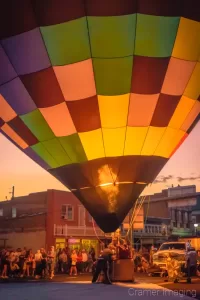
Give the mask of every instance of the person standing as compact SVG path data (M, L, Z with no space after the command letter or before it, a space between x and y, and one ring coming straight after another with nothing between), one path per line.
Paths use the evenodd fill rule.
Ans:
M186 244L186 250L188 251L189 248L191 248L191 241L189 239Z
M54 275L55 263L55 253L54 246L51 246L50 250L47 256L47 260L48 268L50 279L53 279Z
M8 278L9 264L10 266L9 257L10 253L5 250L2 255L1 258L2 273L1 276L3 278Z
M34 268L35 266L35 278L38 279L40 278L41 272L41 265L42 255L40 250L37 250L37 251L34 258L35 263Z
M47 256L46 252L44 248L40 248L42 249L40 250L42 255L41 262L41 276L42 278L46 278L47 268Z
M67 255L65 251L66 250L63 250L59 257L59 258L61 262L61 272L63 273L67 273L67 262L68 260Z
M77 275L77 265L76 267L77 263L77 255L75 250L73 250L71 256L71 265L70 272L70 276L74 273L72 272L76 273L73 275Z
M26 267L27 277L31 276L30 275L30 269L32 269L33 260L34 256L31 248L28 252L28 255L26 263Z
M83 273L85 273L88 265L88 256L84 248L82 251L82 255L83 269Z
M101 273L102 271L104 274L104 284L112 284L110 277L111 269L112 257L113 255L112 250L110 250L105 244L105 248L102 253L97 260L95 273L94 274L92 279L92 283L96 283L96 280L97 282L99 276Z
M82 253L81 251L78 251L77 256L77 265L76 263L78 273L81 274L83 271L83 265L82 258L83 260Z
M95 260L95 251L94 247L91 247L89 253L91 256L94 263Z

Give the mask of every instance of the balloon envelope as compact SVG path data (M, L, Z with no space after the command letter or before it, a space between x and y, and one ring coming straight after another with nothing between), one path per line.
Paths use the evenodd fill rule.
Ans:
M198 118L200 110L199 100L200 86L200 27L197 0L172 1L144 0L35 0L7 1L1 0L0 5L0 131L26 154L66 185L80 200L105 232L110 232L116 230L146 185L152 182L168 160L188 135Z

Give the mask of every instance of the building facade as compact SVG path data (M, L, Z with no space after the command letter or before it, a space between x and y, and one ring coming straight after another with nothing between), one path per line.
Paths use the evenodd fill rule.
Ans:
M92 245L98 253L100 247L101 241L112 238L109 234L105 235L94 222L90 215L76 197L70 192L54 190L50 190L43 192L30 194L22 197L16 197L11 200L5 201L0 201L0 248L6 245L11 248L26 247L31 248L35 251L42 247L49 248L52 244L58 248L63 248L67 246L74 248L90 248ZM200 193L196 193L195 186L170 188L154 195L146 196L142 209L138 214L137 219L134 223L133 232L133 239L136 246L147 245L158 245L170 239L177 239L181 237L189 237L197 235L200 230L196 225L200 224ZM128 215L124 221L123 232L125 235L129 222L130 216Z
M32 248L35 251L43 247L48 248L52 245L54 245L58 248L63 248L67 246L79 248L79 247L86 248L93 246L98 252L99 248L100 240L106 238L104 234L93 221L89 214L74 195L69 192L54 190L49 190L45 192L29 194L29 195L21 197L15 197L14 199L6 201L0 201L0 247L6 246L11 248L24 247Z
M198 234L200 228L194 226L194 224L200 225L200 193L196 193L196 186L192 185L193 186L178 186L163 190L161 193L157 193L153 195L149 195L145 197L144 205L144 216L145 220L144 224L144 229L135 231L134 232L135 237L143 244L159 244L170 239L177 239L181 237L189 237L194 236Z

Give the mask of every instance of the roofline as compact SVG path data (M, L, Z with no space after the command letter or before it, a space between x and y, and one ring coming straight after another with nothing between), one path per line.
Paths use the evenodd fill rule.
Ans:
M20 215L14 218L10 217L4 217L0 218L0 221L7 221L21 219L33 217L44 215L47 215L47 212L39 212L34 214L21 215L20 217Z
M43 191L28 193L30 194L16 196L12 199L4 200L0 200L0 204L3 203L9 203L9 202L19 198L28 197L28 196L42 193L48 193L48 191L58 191L67 193L72 194L73 194L69 189L69 191L54 189L48 189L44 191Z
M155 199L151 199L150 197L150 202L152 201L153 202L164 201L171 200L175 200L188 198L200 196L200 192L195 192L197 193L191 193L178 196L164 197ZM147 199L145 199L144 203L147 203L149 201L148 197ZM151 198L154 195L150 195Z

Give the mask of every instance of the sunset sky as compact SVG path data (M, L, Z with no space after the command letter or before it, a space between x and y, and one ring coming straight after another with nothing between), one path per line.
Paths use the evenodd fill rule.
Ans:
M0 181L0 200L5 200L6 195L10 199L10 192L12 186L15 185L15 196L24 195L33 192L43 191L49 189L58 189L67 190L61 183L49 174L24 154L3 136L0 134L0 166L1 170ZM155 183L153 184L145 190L144 194L152 194L170 186L178 184L183 185L196 184L198 192L200 189L200 121L187 139L167 164L158 176Z

